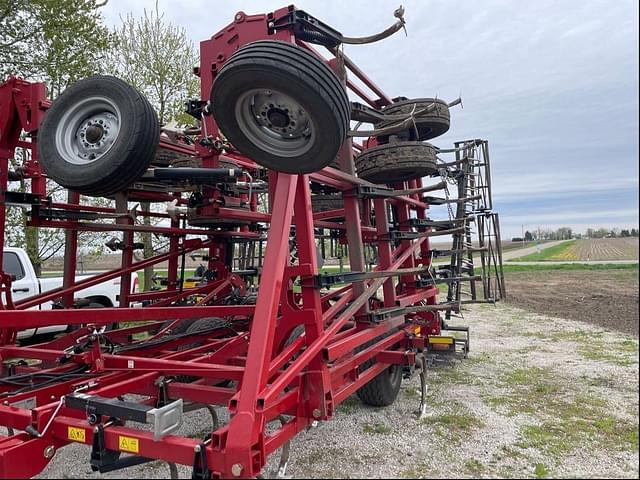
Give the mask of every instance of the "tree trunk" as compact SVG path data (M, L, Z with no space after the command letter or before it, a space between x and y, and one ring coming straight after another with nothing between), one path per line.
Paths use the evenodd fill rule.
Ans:
M152 257L154 254L152 235L150 232L144 232L141 234L142 238L142 242L144 246L143 255L145 259ZM153 285L154 266L149 266L144 269L144 280L143 291L150 291ZM141 202L141 210L146 213L150 212L150 202ZM143 216L143 223L146 227L151 225L151 218L148 216Z
M38 278L41 274L42 266L42 261L39 254L39 232L37 227L27 227L26 222L29 216L25 215L25 249L32 263L34 269Z

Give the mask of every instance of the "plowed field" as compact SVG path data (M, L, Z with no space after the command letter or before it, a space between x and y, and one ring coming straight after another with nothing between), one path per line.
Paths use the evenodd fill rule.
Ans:
M574 260L588 261L591 260L636 260L640 257L638 253L639 247L639 238L606 238L604 239L587 239L579 240L567 249L566 254L575 257L569 259Z

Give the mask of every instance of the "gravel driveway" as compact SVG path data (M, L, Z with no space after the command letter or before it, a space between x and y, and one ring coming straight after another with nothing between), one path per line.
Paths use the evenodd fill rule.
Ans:
M335 419L298 436L293 441L288 475L298 478L497 477L613 477L638 478L638 341L631 337L574 321L546 317L503 305L497 307L480 305L467 312L464 322L472 327L471 352L467 360L437 366L429 372L429 417L420 421L415 414L419 401L418 378L404 382L398 401L387 409L365 407L353 396L338 408ZM41 478L99 478L88 467L89 449L78 444L60 450ZM169 472L165 463L155 462L103 476L107 478L166 478ZM210 423L209 413L202 411L187 414L183 434L201 435ZM190 477L190 467L179 467L180 477ZM272 475L276 459L272 459L265 474Z

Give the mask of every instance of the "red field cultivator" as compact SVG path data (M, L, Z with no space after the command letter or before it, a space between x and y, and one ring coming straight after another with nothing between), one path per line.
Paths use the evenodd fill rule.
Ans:
M468 330L445 323L467 302L494 302L504 295L496 214L492 214L488 146L484 140L464 141L445 151L425 142L449 130L451 104L435 98L390 98L344 54L341 45L376 42L405 27L401 9L394 25L382 33L368 38L348 38L303 11L288 7L265 15L236 14L232 23L201 44L201 63L194 73L201 78L201 98L187 103L199 126L178 130L161 129L148 101L125 82L102 75L73 84L53 103L47 102L44 85L12 78L0 86L0 224L4 230L7 205L28 208L30 226L66 231L64 283L60 288L19 300L11 284L17 276L3 263L0 311L0 476L29 477L41 472L59 448L73 442L86 444L91 468L102 473L156 460L193 466L193 478L258 477L269 455L283 447L282 471L291 438L314 423L332 418L336 406L355 393L368 405L385 406L394 402L403 379L419 373L423 390L421 410L425 411L425 370L429 355L468 352ZM75 275L79 232L120 232L108 245L122 254L120 268L77 280ZM230 420L200 439L176 435L185 410L227 408ZM94 309L76 293L86 287L119 279L119 306ZM131 273L159 264L169 265L161 287L140 293L132 289ZM134 233L147 232L167 239L168 247L149 259L134 260ZM35 345L16 344L18 330L68 324L68 333ZM185 281L185 257L197 254L203 263L194 281ZM46 186L53 181L69 190L67 201L56 201ZM447 205L448 217L437 221L428 216L430 205ZM98 206L82 201L81 195L112 198L111 206ZM454 238L451 249L434 249L432 240L441 235ZM165 209L138 210L133 202L165 203ZM320 268L332 260L348 259L349 269ZM9 188L18 180L29 189ZM17 148L27 153L15 162ZM445 335L447 329L467 334Z

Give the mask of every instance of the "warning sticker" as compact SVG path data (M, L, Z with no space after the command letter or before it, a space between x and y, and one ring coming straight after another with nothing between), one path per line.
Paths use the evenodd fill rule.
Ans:
M127 452L135 453L139 453L139 443L138 439L130 437L123 436L119 436L119 450Z
M68 439L72 441L77 442L85 443L86 438L85 429L81 428L77 428L69 426L68 429Z

